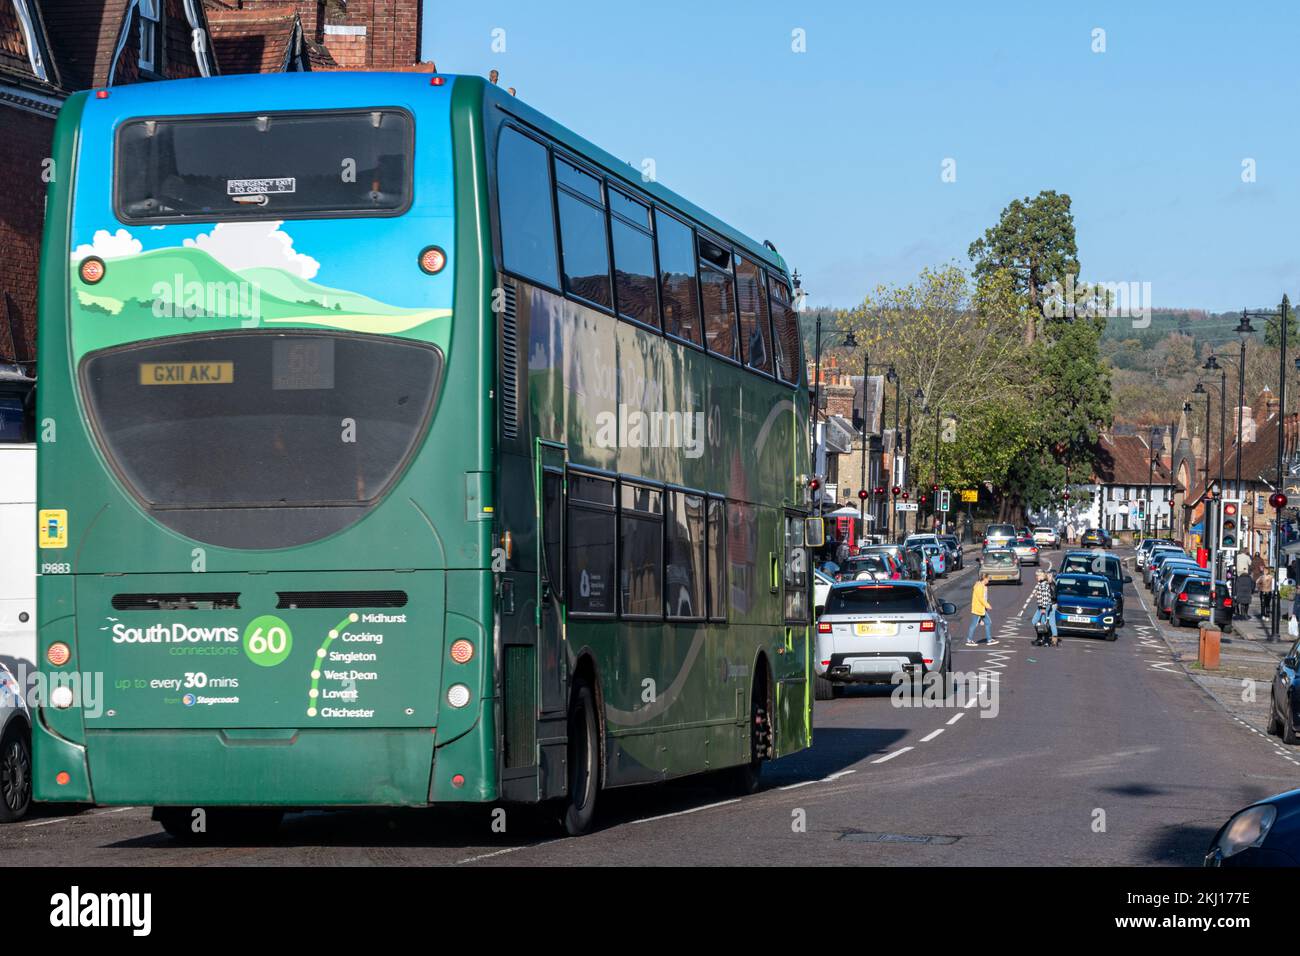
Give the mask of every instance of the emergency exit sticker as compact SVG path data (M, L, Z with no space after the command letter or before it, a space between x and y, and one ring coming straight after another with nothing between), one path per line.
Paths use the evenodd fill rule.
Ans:
M44 549L61 549L67 547L67 509L44 509L39 511L38 516L39 548Z

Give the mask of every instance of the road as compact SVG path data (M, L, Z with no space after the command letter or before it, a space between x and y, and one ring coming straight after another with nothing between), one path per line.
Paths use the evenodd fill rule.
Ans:
M813 749L767 766L761 791L739 799L725 795L707 778L602 795L602 828L584 839L561 839L541 811L509 808L503 819L491 809L311 812L290 815L275 840L261 845L193 847L173 843L149 818L149 808L49 809L0 831L0 850L13 865L371 864L452 865L694 865L727 864L1009 865L1197 864L1216 828L1236 809L1261 797L1300 785L1300 768L1275 744L1232 718L1172 663L1139 581L1127 589L1127 625L1116 642L1067 637L1061 648L1034 648L1026 605L1032 583L991 587L996 647L964 648L972 566L939 585L961 611L953 620L954 670L995 675L997 706L895 707L889 688L865 688L816 706Z

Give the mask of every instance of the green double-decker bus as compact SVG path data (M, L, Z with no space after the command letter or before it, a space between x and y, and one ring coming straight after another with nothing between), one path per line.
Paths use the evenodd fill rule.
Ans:
M161 82L73 95L59 116L41 276L38 427L39 652L43 679L35 730L35 794L41 800L152 806L169 832L188 832L195 807L269 816L288 808L553 800L573 834L590 828L600 790L715 770L752 789L764 762L810 744L809 584L805 553L809 491L808 400L788 268L770 243L758 244L479 78L401 74L293 74Z

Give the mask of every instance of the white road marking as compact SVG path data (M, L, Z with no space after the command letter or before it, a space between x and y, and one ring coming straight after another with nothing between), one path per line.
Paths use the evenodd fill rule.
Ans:
M38 821L31 823L25 824L25 827L29 828L65 822L73 817L59 817Z
M855 773L857 771L853 769L846 769L830 775L824 778L819 782L830 782L845 776Z
M734 798L732 799L718 802L671 813L630 821L631 824L641 824L699 812L706 810L715 808L740 802L740 798Z
M527 845L505 848L495 851L459 860L456 865L461 865L511 853L536 846L540 846L545 844L531 844ZM545 841L547 843L558 841Z
M912 750L915 748L908 746L900 749L875 760L872 761L873 764L878 764L883 763Z
M822 782L822 780L809 780L776 788L780 791L787 791L792 790Z
M950 726L954 724L961 719L965 715L961 712L957 712L947 723L947 725Z
M920 742L928 742L934 739L943 733L945 728L940 728L935 730L928 735L922 738Z

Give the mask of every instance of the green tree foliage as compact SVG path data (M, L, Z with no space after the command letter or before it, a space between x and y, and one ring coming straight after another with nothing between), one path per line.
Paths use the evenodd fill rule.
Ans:
M1023 314L1025 342L1031 345L1037 336L1037 327L1045 303L1054 293L1053 283L1063 287L1080 273L1070 196L1042 190L1037 197L1013 200L1002 212L997 223L971 244L969 250L977 283L982 283L992 276L1005 272L1012 276L1017 291L1025 297L1029 307Z
M1267 346L1275 349L1281 347L1281 315L1270 315L1266 322L1264 333L1264 341ZM1300 341L1297 337L1297 321L1289 301L1289 297L1284 293L1280 308L1287 313L1287 341L1288 347L1300 346Z

